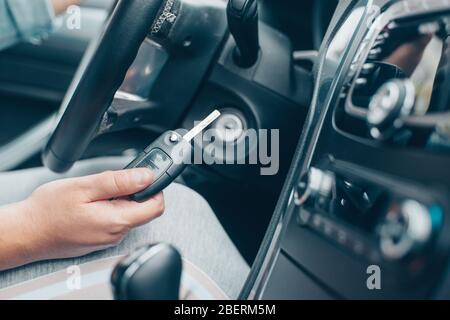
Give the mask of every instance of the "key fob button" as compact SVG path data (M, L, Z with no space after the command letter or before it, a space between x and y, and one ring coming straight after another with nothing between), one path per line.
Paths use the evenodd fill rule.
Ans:
M146 167L152 170L155 176L155 181L159 179L172 165L173 162L169 156L165 152L157 148L150 151L146 157L136 167Z

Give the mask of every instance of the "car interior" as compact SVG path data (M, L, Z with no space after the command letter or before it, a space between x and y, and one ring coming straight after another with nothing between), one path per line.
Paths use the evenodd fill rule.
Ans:
M221 142L234 148L244 147L248 158L253 151L241 137L246 129L279 129L279 172L275 175L260 175L260 164L190 165L176 180L201 194L208 202L240 253L252 268L239 299L450 299L450 279L448 265L450 241L450 168L450 97L446 88L450 83L449 52L450 5L444 0L158 0L83 0L81 6L81 28L74 29L63 23L57 31L41 41L18 44L0 53L0 172L45 166L56 172L65 172L78 160L105 156L136 155L166 131L180 128L189 129L217 108L223 115L212 127L219 132L233 131L232 138ZM373 266L380 267L382 288L371 287L368 282Z

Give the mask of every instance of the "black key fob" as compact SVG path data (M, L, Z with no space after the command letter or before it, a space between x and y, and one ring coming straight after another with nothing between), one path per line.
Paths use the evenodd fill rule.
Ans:
M144 167L151 169L155 175L153 183L147 188L140 192L130 196L129 198L138 202L143 202L165 189L170 184L179 176L191 161L192 147L191 142L193 138L199 134L221 115L219 111L216 110L183 136L178 132L174 131L168 131L162 135L148 147L132 162L124 169Z
M178 133L174 131L168 131L161 136L148 147L132 162L124 169L147 167L152 170L154 177L153 183L147 188L140 192L130 196L130 199L139 202L143 202L162 191L180 175L186 167L190 160L192 149L191 143L187 141Z

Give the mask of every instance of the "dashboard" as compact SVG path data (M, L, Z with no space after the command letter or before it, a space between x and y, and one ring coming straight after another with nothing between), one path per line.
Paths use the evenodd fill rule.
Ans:
M303 48L275 28L277 17L267 17L269 9L262 10L259 63L250 69L237 68L232 60L235 43L229 38L224 6L206 6L211 19L193 19L203 22L189 27L182 25L182 35L197 35L177 38L186 48L170 55L150 40L144 43L100 129L122 130L142 123L155 132L181 125L186 128L217 106L244 128L282 128L289 134L284 146L283 167L287 169L301 126L303 131L294 154L294 158L273 216L241 297L245 299L365 299L450 298L449 252L450 242L450 103L449 99L450 71L449 64L450 6L446 0L340 0L322 44L313 71L315 88L310 88L310 74L293 64L292 51ZM102 1L91 0L82 10L88 32L75 35L64 29L40 46L25 44L2 53L0 62L3 72L0 81L0 91L24 94L58 102L67 88L92 33L100 28L106 15ZM283 181L255 179L254 168L235 167L232 171L213 168L215 173L232 181L246 180L265 191L273 188ZM264 217L248 217L251 227L257 219L265 227ZM248 203L261 202L261 193ZM190 81L172 74L190 75ZM186 1L185 5L189 10L192 2ZM312 101L308 112L309 99L312 94ZM25 71L35 75L23 76ZM42 59L47 63L34 63Z
M450 121L448 51L450 5L443 0L372 1L340 1L319 54L319 60L315 67L315 86L311 108L294 159L295 165L290 172L274 216L242 296L251 299L380 299L449 298L448 256L450 243L449 221L450 203L450 148Z

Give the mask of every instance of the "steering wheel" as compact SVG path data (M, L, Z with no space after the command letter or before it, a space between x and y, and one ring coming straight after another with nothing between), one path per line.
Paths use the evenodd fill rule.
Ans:
M47 167L56 172L63 172L68 170L76 161L80 159L91 140L95 135L104 114L109 107L117 90L125 78L128 69L133 62L143 41L149 33L158 16L162 15L164 0L117 0L102 31L90 44L71 85L62 103L57 125L52 134L43 152L43 162Z
M325 34L328 29L329 24L333 14L337 6L338 1L334 0L314 0L313 3L312 28L313 32L313 44L315 49L318 50L325 36Z

